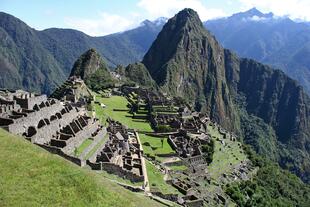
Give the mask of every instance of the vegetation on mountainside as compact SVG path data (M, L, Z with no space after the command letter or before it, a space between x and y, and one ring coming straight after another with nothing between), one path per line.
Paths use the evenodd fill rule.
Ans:
M141 63L135 63L133 64L129 64L125 69L121 70L122 67L119 67L118 73L119 71L122 76L122 82L123 82L128 85L137 85L141 86L145 88L151 88L152 90L156 90L156 84L154 80L152 78L145 66Z
M82 78L87 86L94 91L98 91L103 90L110 87L114 87L115 81L112 77L108 68L106 64L98 52L94 49L90 49L84 53L78 58L74 64L73 68L72 68L70 76L76 76Z
M206 21L203 25L213 33L221 44L225 47L237 52L239 56L244 57L252 58L260 62L276 66L282 70L291 77L299 81L310 95L310 66L309 62L310 46L310 25L308 24L292 21L289 17L284 17L279 19L274 17L273 13L263 13L254 8L253 9L235 14L229 17ZM264 21L252 21L255 17L266 20Z
M1 168L0 173L0 206L4 207L8 206L103 206L160 206L161 205L142 195L133 193L102 177L95 173L77 166L61 158L57 155L53 155L21 138L4 131L0 128L0 164Z
M17 89L22 88L28 90L50 94L58 86L68 77L73 64L82 53L91 48L95 48L102 56L109 66L115 66L120 64L125 65L141 60L143 56L162 27L165 21L156 21L154 22L146 21L137 28L124 32L101 37L91 37L79 31L70 29L59 29L55 28L38 31L31 28L23 22L15 17L1 11L0 16L0 76L4 78L0 80L0 88L4 88Z
M98 91L111 87L113 87L115 83L115 80L113 80L108 70L97 70L97 71L90 75L85 79L85 82L88 87L94 91Z
M254 179L247 181L237 182L226 186L226 192L240 207L251 206L259 206L263 207L268 206L279 206L283 207L292 206L309 206L310 198L310 186L303 183L299 178L285 170L283 170L277 165L271 162L266 159L259 156L248 146L244 146L245 150L254 164L254 165L260 167Z
M201 149L204 154L205 160L206 158L207 163L211 163L213 159L214 150L215 146L214 140L212 138L209 143L204 145L203 144Z

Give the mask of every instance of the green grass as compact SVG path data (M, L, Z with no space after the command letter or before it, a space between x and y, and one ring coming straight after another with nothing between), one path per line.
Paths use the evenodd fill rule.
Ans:
M139 119L134 119L132 118L132 114L129 113L129 109L127 107L128 102L126 98L121 96L112 96L109 98L101 98L100 96L96 96L96 101L98 101L105 104L107 108L103 108L99 105L93 103L93 108L95 109L97 117L99 117L101 121L102 120L107 119L105 118L110 117L113 119L122 123L130 128L143 131L152 132L152 129L150 125L147 121ZM113 111L113 109L128 109L128 113L127 111Z
M99 119L103 119L109 117L115 120L119 121L130 128L143 131L149 132L153 131L148 121L141 119L133 119L131 114L127 112L123 111L113 111L113 109L126 109L128 102L126 98L121 96L113 96L109 98L102 98L97 95L96 100L104 104L108 107L104 108L101 107L97 104L93 104L96 111L96 114ZM164 144L162 149L161 139L156 137L149 136L139 132L140 139L142 144L146 142L149 142L151 146L147 146L143 145L144 152L152 156L156 156L156 154L163 154L174 153L174 151L167 142L167 138L164 139ZM146 112L145 110L141 110L141 112Z
M140 194L136 194L126 190L118 185L87 169L83 169L71 163L56 155L51 154L35 145L28 142L22 138L12 135L0 129L0 164L1 168L0 173L0 207L13 206L27 206L31 207L42 206L116 206L122 207L125 206L160 206L160 204L155 202Z
M154 156L159 160L161 159L160 157L156 157L156 155L161 154L166 154L175 153L174 151L168 143L167 140L169 139L165 138L162 146L161 138L151 136L139 133L141 134L139 134L141 142L143 145L144 153L149 155ZM150 145L151 146L147 146L146 143L149 143Z
M107 173L106 171L100 171L100 173L99 174L106 178L110 180L112 180L122 183L134 186L137 186L138 187L143 185L143 182L131 182L130 180L126 179L124 179L116 175Z
M217 179L220 174L224 173L228 173L231 171L231 167L237 164L246 159L246 155L241 148L238 141L231 141L228 139L223 139L223 138L222 134L221 136L218 130L213 128L212 126L208 126L208 129L211 135L217 137L214 139L215 143L215 148L213 156L213 160L211 164L209 165L208 170L212 178ZM220 141L217 141L217 139L222 140L226 143L226 144L225 148ZM231 163L232 165L229 164Z
M84 150L94 141L92 140L88 138L89 139L84 140L82 144L76 149L75 154L77 156L81 155Z
M172 165L168 167L172 170L179 171L183 171L188 169L187 166L183 165Z
M153 165L148 161L146 159L146 165L149 181L151 183L149 183L151 190L156 191L158 190L163 193L168 194L179 194L179 192L172 186L168 184L164 181L163 174Z

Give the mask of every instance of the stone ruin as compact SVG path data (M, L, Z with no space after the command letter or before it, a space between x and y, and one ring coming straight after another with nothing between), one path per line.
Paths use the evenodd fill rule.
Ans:
M201 166L199 165L203 165L207 164L203 153L201 149L201 146L209 143L210 139L209 135L204 134L196 135L190 134L189 136L186 131L182 131L177 134L169 135L168 140L168 142L170 145L177 153L187 165L196 170Z
M75 160L73 155L76 148L80 146L86 138L96 139L99 137L103 136L103 128L97 119L87 116L86 110L83 108L74 107L68 102L61 102L55 99L50 99L45 95L37 95L19 90L17 91L1 91L1 99L0 97L1 109L6 108L0 112L0 126L11 133L23 136L28 140L54 153L57 153L74 162L81 165L81 161Z
M144 174L142 164L143 161L142 156L143 151L137 133L133 130L128 129L120 123L109 119L109 125L107 129L109 136L109 138L105 145L103 149L99 152L94 160L90 160L90 165L93 169L100 170L104 170L108 172L130 180L133 182L144 182Z
M61 100L65 102L70 102L74 105L80 107L89 103L92 98L92 96L91 92L88 88L84 82L80 77L72 76L71 76L59 87L51 94L51 97Z

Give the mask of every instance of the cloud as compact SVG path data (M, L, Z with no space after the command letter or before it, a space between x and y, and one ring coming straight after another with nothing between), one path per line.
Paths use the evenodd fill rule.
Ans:
M134 27L137 26L137 20L136 22L137 15L131 15L130 18L126 18L126 17L114 14L106 13L107 12L102 12L100 13L99 13L97 18L93 19L76 18L66 17L65 20L65 24L70 27L70 28L79 30L84 32L89 35L96 36L100 36L123 31Z
M264 17L260 17L255 15L251 17L242 18L242 21L246 22L250 21L259 22L263 22L263 21L267 22L269 20L274 20L274 18L272 17L268 18Z
M243 9L249 9L255 7L260 10L267 12L272 11L275 15L280 16L288 16L293 19L299 19L307 21L310 21L310 1L308 0L239 0Z
M152 19L160 17L171 17L179 11L185 8L191 8L197 11L202 21L207 21L205 20L226 16L224 11L220 9L208 8L206 8L203 4L201 0L141 0L137 3L139 7L146 11L148 18Z
M87 18L65 17L65 25L73 29L79 30L89 35L96 36L101 36L113 33L124 31L138 26L140 22L146 19L154 20L160 17L171 17L181 10L185 8L191 8L197 11L202 21L205 21L209 19L226 16L224 11L220 9L208 8L205 7L202 0L139 0L136 6L140 8L139 12L135 11L131 12L128 14L115 14L104 12L98 13L98 17L94 18Z

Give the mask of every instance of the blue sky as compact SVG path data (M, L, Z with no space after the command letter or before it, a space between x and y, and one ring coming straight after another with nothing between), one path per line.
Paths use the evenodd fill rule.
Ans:
M122 0L28 0L0 0L0 10L18 17L32 27L40 30L53 27L78 29L90 35L98 36L126 30L138 26L140 22L146 19L154 20L159 17L171 17L177 12L185 7L190 7L196 10L203 21L210 19L226 16L255 7L264 12L273 12L278 16L287 15L294 19L297 18L310 21L310 0Z

